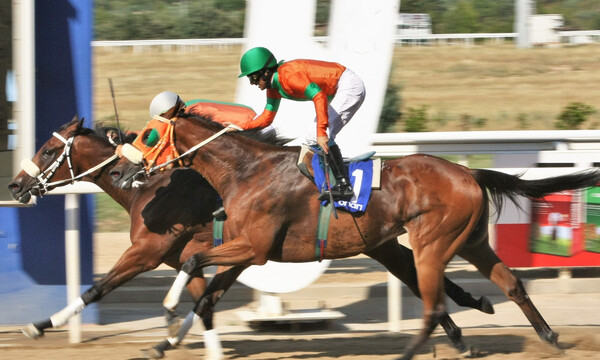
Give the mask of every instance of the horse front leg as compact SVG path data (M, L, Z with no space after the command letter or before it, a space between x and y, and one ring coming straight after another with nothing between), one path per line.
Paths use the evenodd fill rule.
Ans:
M202 320L205 330L203 334L206 352L205 359L210 360L219 360L223 358L222 349L218 335L214 327L213 322L214 308L223 295L231 286L247 266L242 266L228 267L220 266L215 276L210 282L203 295L196 303L195 307L186 317L176 334L162 341L150 349L144 351L144 356L154 359L158 359L164 357L165 351L175 348L184 338L191 328L201 320Z
M182 292L189 281L193 272L204 267L214 265L238 265L250 262L254 256L254 252L250 242L243 238L237 238L217 247L207 251L194 254L183 264L177 276L163 301L163 306L167 312L174 312L179 303Z
M98 281L88 289L78 298L69 304L64 308L47 319L37 322L31 323L21 330L24 335L31 338L36 339L44 335L44 331L49 328L57 328L63 326L72 317L80 313L90 304L98 301L115 289L139 274L156 268L161 262L162 256L158 249L145 250L145 245L135 243L125 251L117 262L103 278ZM144 255L148 253L153 256Z

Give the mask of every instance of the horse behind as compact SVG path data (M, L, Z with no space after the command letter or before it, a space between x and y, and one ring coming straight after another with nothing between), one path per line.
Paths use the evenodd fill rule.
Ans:
M407 231L414 255L414 262L418 276L418 289L423 300L423 327L404 351L404 359L411 359L446 315L444 293L444 270L455 254L463 257L500 288L508 298L518 305L543 341L556 345L557 337L529 298L521 282L495 254L489 245L488 232L489 207L488 190L497 209L501 211L502 195L514 200L519 195L536 198L559 191L594 186L600 181L600 171L588 171L576 174L529 181L495 171L470 169L430 155L416 154L402 158L383 161L381 172L381 189L373 192L366 211L358 215L340 212L339 219L331 221L328 240L323 256L329 259L342 258L364 253L378 260L389 269L399 269L401 260L393 249L397 237ZM273 146L250 139L234 132L218 136L223 127L204 119L180 116L175 119L176 147L180 153L197 149L189 158L191 165L221 194L229 216L227 227L228 239L223 245L194 255L184 265L163 303L168 310L177 304L179 291L194 270L210 265L242 265L263 264L268 260L287 262L303 262L315 260L315 232L320 206L315 185L299 174L296 165L299 148ZM119 163L110 171L114 178L121 183L128 164ZM195 308L197 314L202 314L202 305ZM196 144L205 144L198 150Z
M95 129L83 128L83 120L74 119L57 130L56 134L43 144L27 167L35 167L40 175L32 176L22 170L8 186L14 199L27 204L32 196L41 196L56 187L67 185L74 181L86 181L95 183L123 207L129 213L131 220L130 235L131 245L121 256L114 266L71 304L46 319L29 324L23 331L28 337L37 338L44 335L46 329L59 327L65 324L69 318L84 310L89 304L99 301L112 291L141 273L154 269L163 263L179 270L186 259L193 254L212 247L212 213L217 207L218 193L196 172L189 169L171 169L162 172L139 187L128 191L114 186L105 165L114 160L115 145L122 139L131 142L135 136L125 134L114 128L97 125ZM207 287L202 271L197 271L187 285L190 294L197 301ZM204 317L206 331L212 330L212 315ZM106 137L112 133L112 142ZM171 207L171 203L176 203L177 207ZM218 273L228 269L223 267Z

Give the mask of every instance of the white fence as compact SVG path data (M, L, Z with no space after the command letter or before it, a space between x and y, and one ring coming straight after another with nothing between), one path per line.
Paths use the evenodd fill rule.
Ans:
M468 155L485 154L490 156L491 169L513 174L521 173L525 170L524 178L536 178L554 176L573 172L591 167L600 166L600 130L545 130L543 131L485 131L406 133L391 133L375 134L371 136L372 150L376 151L378 156L385 158L397 157L417 153L425 153L439 156L456 155L462 165L469 166Z
M92 47L114 50L132 50L135 52L143 52L151 49L184 51L193 50L205 46L210 46L225 47L235 45L241 45L245 43L246 38L217 38L215 39L176 39L154 40L125 40L103 41L92 41ZM395 43L399 45L404 44L422 44L426 43L443 44L453 44L457 43L469 46L478 40L497 42L502 42L506 40L513 41L517 35L516 33L476 33L472 34L434 34L412 35L395 35ZM586 31L560 31L559 35L563 43L575 43L600 42L600 30L588 30ZM313 41L323 43L327 41L327 37L314 37Z

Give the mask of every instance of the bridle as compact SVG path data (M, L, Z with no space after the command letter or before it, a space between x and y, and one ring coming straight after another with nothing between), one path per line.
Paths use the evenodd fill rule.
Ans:
M36 179L36 187L40 197L49 191L48 188L57 186L68 183L72 184L84 177L100 169L119 157L115 154L92 168L76 176L74 173L71 157L71 150L74 139L76 135L71 136L68 140L58 133L54 132L53 135L55 137L65 144L63 151L59 157L44 171L42 172L36 164L29 159L24 159L21 163L21 168L30 176ZM65 162L65 158L68 165L71 178L52 182L50 181L59 167ZM113 141L111 144L115 145Z

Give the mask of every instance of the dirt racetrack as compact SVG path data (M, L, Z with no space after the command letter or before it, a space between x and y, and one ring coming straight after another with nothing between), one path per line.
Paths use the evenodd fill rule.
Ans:
M294 333L294 335L284 332L264 332L247 336L243 334L227 334L221 337L225 359L269 360L274 359L332 359L353 360L396 359L406 345L412 333L393 334L384 332L342 333L323 330ZM14 330L6 329L0 333L1 360L45 359L50 360L84 359L89 360L131 360L143 358L141 350L150 347L158 340L163 329L140 329L136 331L96 332L84 332L82 344L69 344L67 330L49 331L46 336L36 341L23 337L15 326ZM475 349L475 358L501 360L521 359L536 360L561 359L600 359L600 327L558 327L554 329L560 333L559 344L563 353L541 342L531 327L514 327L510 328L473 328L463 329L464 340ZM448 339L438 329L434 336L414 359L457 359L462 357L450 346ZM200 332L196 331L178 348L167 353L166 359L175 360L203 359L204 349Z

